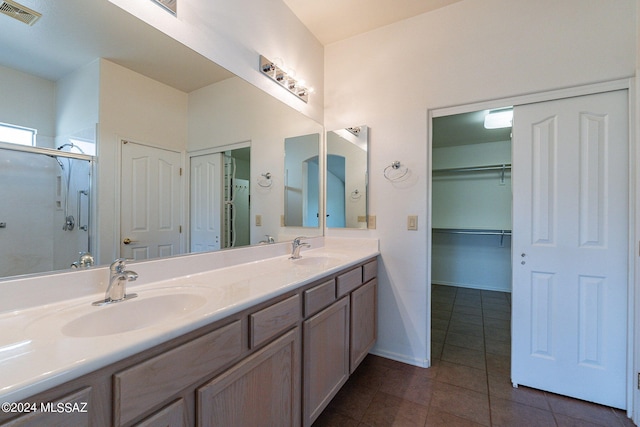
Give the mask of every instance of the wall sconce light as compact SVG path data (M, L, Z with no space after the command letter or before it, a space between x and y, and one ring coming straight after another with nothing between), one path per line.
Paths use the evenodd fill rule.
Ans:
M282 68L260 54L260 71L302 100L307 103L309 95L310 89L304 86L304 81L299 81L293 78L290 73L285 72Z

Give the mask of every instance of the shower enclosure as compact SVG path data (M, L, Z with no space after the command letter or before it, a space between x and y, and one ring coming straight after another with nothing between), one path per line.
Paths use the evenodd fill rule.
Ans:
M91 176L93 165L93 156L62 151L63 146L56 150L43 148L14 146L10 144L0 143L0 236L0 277L67 269L78 260L81 252L89 252L91 248L90 232L91 228Z

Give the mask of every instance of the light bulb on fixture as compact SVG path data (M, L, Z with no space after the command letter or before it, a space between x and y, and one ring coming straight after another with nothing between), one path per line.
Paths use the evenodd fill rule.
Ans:
M273 61L270 60L260 55L260 71L284 87L290 92L305 102L308 102L308 97L310 92L314 90L306 88L304 80L295 80L295 70L288 68L286 72L281 59L277 58Z
M491 111L485 116L484 121L484 129L496 129L512 127L513 115L513 109L509 109L507 110L501 110Z

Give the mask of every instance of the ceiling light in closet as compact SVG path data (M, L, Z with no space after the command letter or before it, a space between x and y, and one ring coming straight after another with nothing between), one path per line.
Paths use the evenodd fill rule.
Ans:
M512 127L513 116L513 112L512 108L507 110L503 110L491 111L485 116L484 121L484 129L495 129Z

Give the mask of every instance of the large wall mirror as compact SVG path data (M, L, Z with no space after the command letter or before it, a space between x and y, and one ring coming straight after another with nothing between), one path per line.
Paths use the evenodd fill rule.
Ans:
M0 277L65 270L79 258L79 252L90 251L98 264L106 264L119 256L142 259L256 244L273 239L279 241L298 232L283 227L285 187L285 140L303 135L321 135L322 126L105 0L52 2L44 0L21 0L23 5L43 14L33 27L0 14L0 34L5 42L0 52L0 72L6 89L0 99L0 125L35 132L35 144L19 146L10 137L0 133L0 180L16 184L0 207ZM317 226L304 234L321 235L323 230ZM36 192L41 199L26 198Z
M284 226L316 228L320 226L319 216L320 212L320 168L319 163L320 133L285 138L284 201Z
M362 125L327 132L326 149L326 209L327 213L326 224L328 228L350 228L367 229L368 171L368 126Z

